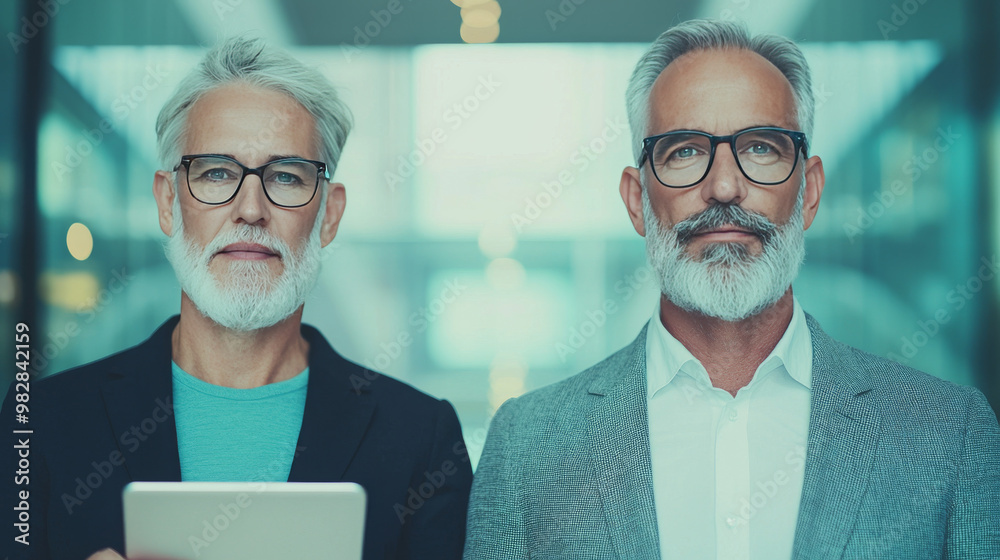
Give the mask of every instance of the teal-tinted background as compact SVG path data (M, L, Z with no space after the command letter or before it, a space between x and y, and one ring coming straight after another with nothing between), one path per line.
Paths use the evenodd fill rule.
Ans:
M658 290L646 267L643 241L632 229L617 191L620 171L632 162L624 105L625 81L645 45L672 23L697 15L745 19L756 32L778 32L800 41L813 69L818 116L810 150L825 160L827 183L817 220L807 235L807 262L794 286L797 297L833 336L862 349L898 359L948 380L981 387L998 405L995 354L998 281L976 279L985 261L992 263L997 251L997 91L996 8L986 1L812 2L749 0L686 2L589 0L569 10L555 1L501 1L500 38L492 45L461 44L459 7L447 2L408 3L364 45L357 35L387 3L237 2L71 0L33 38L48 44L47 64L27 67L23 48L0 46L0 67L10 79L0 95L0 334L12 342L14 324L34 305L35 372L44 376L106 355L141 341L179 308L179 287L163 255L151 187L156 163L153 121L163 102L217 36L250 29L288 48L338 85L357 122L334 179L347 185L348 208L337 239L326 251L322 276L305 309L305 321L316 325L342 354L455 403L474 456L478 456L488 419L504 399L570 376L631 341L652 312ZM44 82L35 169L25 169L19 120L24 79ZM84 223L94 235L93 254L79 262L67 252L66 233L72 223ZM28 175L37 178L38 231L26 233L20 208ZM2 3L0 23L5 35L23 30L21 5ZM37 243L35 268L20 265L29 237ZM24 283L34 281L39 298L26 303ZM6 381L14 375L10 364L0 367ZM29 16L41 8L26 1Z

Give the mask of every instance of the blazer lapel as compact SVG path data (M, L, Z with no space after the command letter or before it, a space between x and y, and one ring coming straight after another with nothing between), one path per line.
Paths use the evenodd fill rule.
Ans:
M316 329L303 324L301 333L310 342L309 363L310 370L305 408L296 450L288 480L303 482L327 482L341 480L363 439L375 410L374 400L369 392L367 383L351 384L352 375L378 376L373 372L365 371L339 356Z
M177 481L181 479L176 427L173 412L171 364L171 335L179 319L176 315L166 322L145 342L123 355L121 369L109 372L108 379L102 388L102 395L115 440L124 458L124 465L132 481Z
M154 481L181 481L181 476L176 426L173 411L171 362L172 358L171 335L180 317L175 316L166 322L145 342L123 355L121 370L110 372L102 391L108 418L131 480ZM354 390L348 372L356 367L340 357L315 328L303 325L302 334L310 342L310 374L303 420L288 481L333 481L341 479L363 438L374 411L374 402L366 388Z
M813 373L812 400L803 486L792 558L806 560L840 559L856 521L857 513L869 481L872 463L880 436L880 415L875 402L870 377L855 361L847 348L827 336L811 316L806 316L813 342Z
M613 360L596 378L589 389L595 403L589 412L589 439L595 466L596 484L601 497L604 513L619 558L631 560L660 559L658 535L654 505L646 397L645 350L646 327L630 347L621 353L622 360Z

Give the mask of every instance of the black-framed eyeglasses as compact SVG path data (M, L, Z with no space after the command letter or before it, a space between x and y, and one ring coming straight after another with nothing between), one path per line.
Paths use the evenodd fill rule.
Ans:
M218 205L230 202L237 194L247 175L256 175L261 181L265 195L272 204L285 208L296 208L307 204L314 198L321 178L330 181L327 165L323 162L297 158L285 158L271 161L257 168L250 168L228 156L215 154L182 155L180 164L173 171L184 168L189 191L194 198L205 204Z
M807 157L807 141L804 133L775 127L755 127L742 130L727 136L715 136L701 131L687 130L673 131L643 139L643 150L638 163L639 168L649 159L654 174L660 183L671 188L687 188L699 183L709 174L719 143L728 143L743 175L752 182L763 185L775 185L787 181L795 170L800 152Z

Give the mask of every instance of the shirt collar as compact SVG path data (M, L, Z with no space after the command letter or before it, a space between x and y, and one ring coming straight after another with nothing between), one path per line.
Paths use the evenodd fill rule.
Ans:
M797 299L793 297L793 313L792 318L784 334L769 356L761 365L755 375L769 371L764 367L771 361L774 367L783 366L791 378L806 388L811 390L812 364L812 350L811 335L806 321L804 312ZM780 361L774 362L775 358Z
M697 375L698 371L704 372L704 368L688 349L666 330L660 318L660 300L658 297L647 331L646 352L647 356L647 397L651 398L661 389L670 383L684 366L688 366L690 372L696 380L711 385L706 372L703 378Z
M647 398L652 398L655 393L670 383L682 370L700 383L711 386L710 380L705 369L697 358L664 327L660 318L660 303L658 298L647 331L646 349L647 369ZM793 314L788 326L773 350L757 368L751 383L778 368L783 367L790 377L807 389L811 389L812 357L811 335L802 309L797 299L793 297Z

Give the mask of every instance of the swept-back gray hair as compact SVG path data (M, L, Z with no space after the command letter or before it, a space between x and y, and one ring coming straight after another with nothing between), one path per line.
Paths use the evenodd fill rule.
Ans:
M195 69L182 80L174 93L160 111L156 123L158 156L163 170L172 170L180 161L180 153L190 108L201 96L218 87L233 83L241 83L277 91L288 95L304 107L315 120L314 138L320 157L328 166L331 176L335 169L352 125L351 114L329 81L317 70L303 64L284 51L270 46L258 37L238 36L229 39L210 50Z
M656 79L671 62L689 52L712 49L744 49L757 53L778 68L790 83L795 97L798 126L811 139L815 103L813 97L810 71L804 55L795 43L784 37L773 35L759 35L752 38L745 24L722 20L699 19L685 22L672 27L660 35L640 58L629 80L626 95L626 103L632 138L632 147L636 162L639 158L649 119L650 93Z

